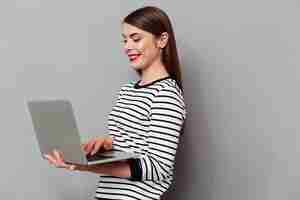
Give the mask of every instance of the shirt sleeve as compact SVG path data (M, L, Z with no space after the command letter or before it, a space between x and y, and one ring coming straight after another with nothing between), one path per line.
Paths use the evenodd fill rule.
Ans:
M149 147L147 153L139 158L134 160L130 160L129 163L133 180L139 180L141 181L146 180L159 181L170 178L173 174L173 170L175 162L175 157L181 132L186 116L186 112L184 100L182 94L176 88L168 87L159 91L157 95L154 97L151 108L149 134L147 141Z

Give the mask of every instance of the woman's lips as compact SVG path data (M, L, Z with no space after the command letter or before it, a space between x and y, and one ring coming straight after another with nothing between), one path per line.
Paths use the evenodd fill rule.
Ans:
M130 61L132 62L137 60L140 56L140 54L132 54L128 56Z

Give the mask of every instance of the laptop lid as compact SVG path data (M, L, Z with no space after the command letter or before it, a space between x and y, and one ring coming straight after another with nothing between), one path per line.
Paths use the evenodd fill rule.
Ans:
M83 151L80 147L80 137L77 126L71 103L66 100L40 100L38 101L29 101L28 105L37 139L41 153L42 154L46 154L54 149L58 149L62 151L64 155L66 162L83 164L87 164L86 158Z

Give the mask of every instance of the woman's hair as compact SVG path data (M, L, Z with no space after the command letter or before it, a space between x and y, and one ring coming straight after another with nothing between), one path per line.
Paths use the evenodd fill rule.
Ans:
M177 83L182 91L183 91L181 76L180 64L177 51L175 37L170 20L166 13L157 7L147 6L148 7L143 7L136 10L131 13L124 18L123 22L131 25L148 32L152 33L156 37L160 37L163 32L167 32L169 36L167 44L163 49L162 54L162 61L166 68L169 74ZM138 74L141 75L141 71L137 70Z

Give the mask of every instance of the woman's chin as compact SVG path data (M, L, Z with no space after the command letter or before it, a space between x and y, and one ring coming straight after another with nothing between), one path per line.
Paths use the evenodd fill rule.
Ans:
M135 70L139 70L143 68L142 66L134 63L130 63L130 66Z

